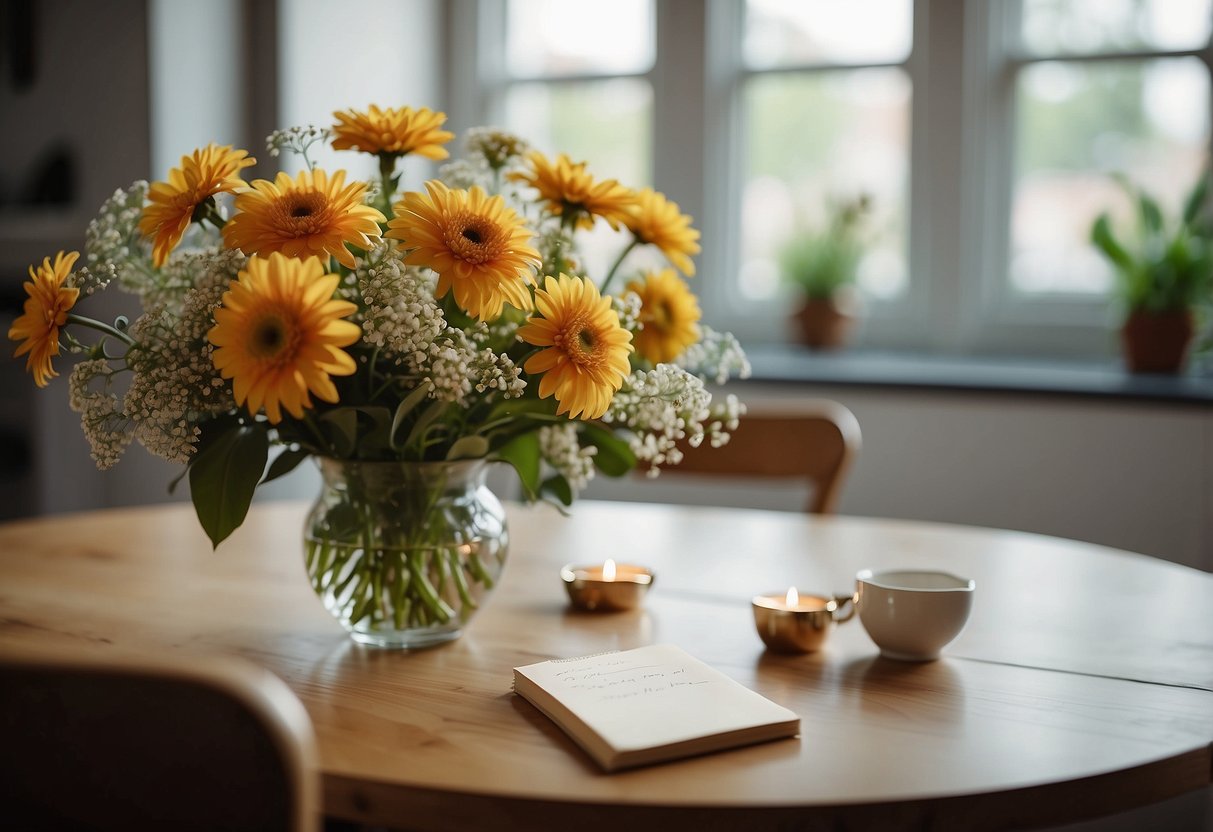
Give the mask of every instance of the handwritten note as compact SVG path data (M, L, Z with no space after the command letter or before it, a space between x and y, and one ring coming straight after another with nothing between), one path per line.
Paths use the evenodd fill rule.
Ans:
M608 770L796 734L800 719L793 713L741 685L673 645L656 645L614 653L543 662L515 669L515 690L542 710Z
M585 666L562 669L555 674L556 681L566 690L576 690L596 693L602 701L619 700L640 697L659 696L682 687L711 684L714 680L692 673L686 665L668 663L660 664L637 664L629 658L613 658L601 657L596 660L588 660Z

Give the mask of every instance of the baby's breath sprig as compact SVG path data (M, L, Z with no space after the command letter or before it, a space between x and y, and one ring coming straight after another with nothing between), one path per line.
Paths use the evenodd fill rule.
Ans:
M311 161L308 155L308 150L317 142L329 143L333 136L333 130L312 125L305 125L276 130L269 135L266 140L267 151L271 157L278 157L284 150L300 155L310 171L315 168L315 163Z

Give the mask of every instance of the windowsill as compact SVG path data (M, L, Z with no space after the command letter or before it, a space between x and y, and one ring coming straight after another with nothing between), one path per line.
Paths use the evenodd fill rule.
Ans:
M1117 362L980 357L963 357L856 350L828 353L814 352L796 346L757 346L746 349L753 368L752 381L771 383L805 383L895 389L1058 395L1206 405L1213 402L1213 373L1191 371L1177 376L1130 374Z

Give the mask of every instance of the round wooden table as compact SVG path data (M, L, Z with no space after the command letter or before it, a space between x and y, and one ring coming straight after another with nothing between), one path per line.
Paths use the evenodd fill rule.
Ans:
M354 645L313 596L301 560L302 503L256 505L243 528L213 552L186 504L17 521L0 527L0 645L94 644L97 651L130 649L238 654L273 671L293 689L309 712L319 740L326 815L409 829L536 829L574 823L579 830L634 828L997 828L1062 823L1150 803L1209 785L1213 764L1213 576L1145 557L1076 542L1006 531L870 519L617 503L581 503L569 519L544 506L510 506L511 554L503 581L461 640L417 653L381 651ZM513 666L652 643L672 643L801 716L801 737L606 776L534 707L510 692ZM750 596L796 586L803 592L850 591L855 571L865 567L941 568L977 580L970 625L936 663L911 664L882 659L857 620L838 627L821 653L790 657L765 652L752 623ZM558 573L563 562L600 563L607 557L652 566L658 577L643 609L620 614L570 612Z

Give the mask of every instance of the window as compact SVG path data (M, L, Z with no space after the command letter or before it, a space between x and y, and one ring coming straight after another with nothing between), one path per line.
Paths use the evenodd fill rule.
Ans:
M1010 229L1009 283L1012 290L1029 295L1088 295L1106 292L1111 282L1110 269L1087 242L1091 218L1111 206L1128 210L1128 203L1109 174L1122 173L1160 198L1162 203L1177 206L1204 164L1209 143L1209 69L1196 53L1209 41L1211 16L1209 0L1150 0L1146 2L1080 2L1057 0L1026 0L1020 16L1018 55L1011 60L1015 77L1016 147Z
M490 28L504 33L500 51L494 51L486 76L497 79L489 96L488 121L514 131L550 157L563 152L576 161L589 161L589 171L598 179L616 179L634 188L652 184L653 88L651 78L656 56L654 0L612 0L608 2L575 3L559 0L508 0L486 6L484 13L494 17ZM603 274L624 243L621 235L600 224L581 241L588 269Z
M911 84L905 65L912 44L912 0L840 0L810 4L795 0L748 0L745 10L740 85L742 185L737 223L740 237L739 289L745 299L768 299L780 295L780 249L808 227L822 228L827 201L849 200L865 195L871 198L875 214L867 220L873 244L860 266L860 284L869 296L882 299L898 297L907 288L906 242Z
M578 0L478 0L482 46L479 91L488 103L478 118L503 122L544 148L589 160L594 173L635 185L651 184L679 202L704 233L697 288L709 322L754 344L785 341L791 294L779 279L779 250L800 228L820 222L826 202L867 193L873 200L870 247L859 269L866 304L859 343L874 348L1110 357L1115 349L1109 271L1086 239L1098 212L1130 209L1111 174L1122 172L1173 209L1209 158L1213 0L685 0Z

